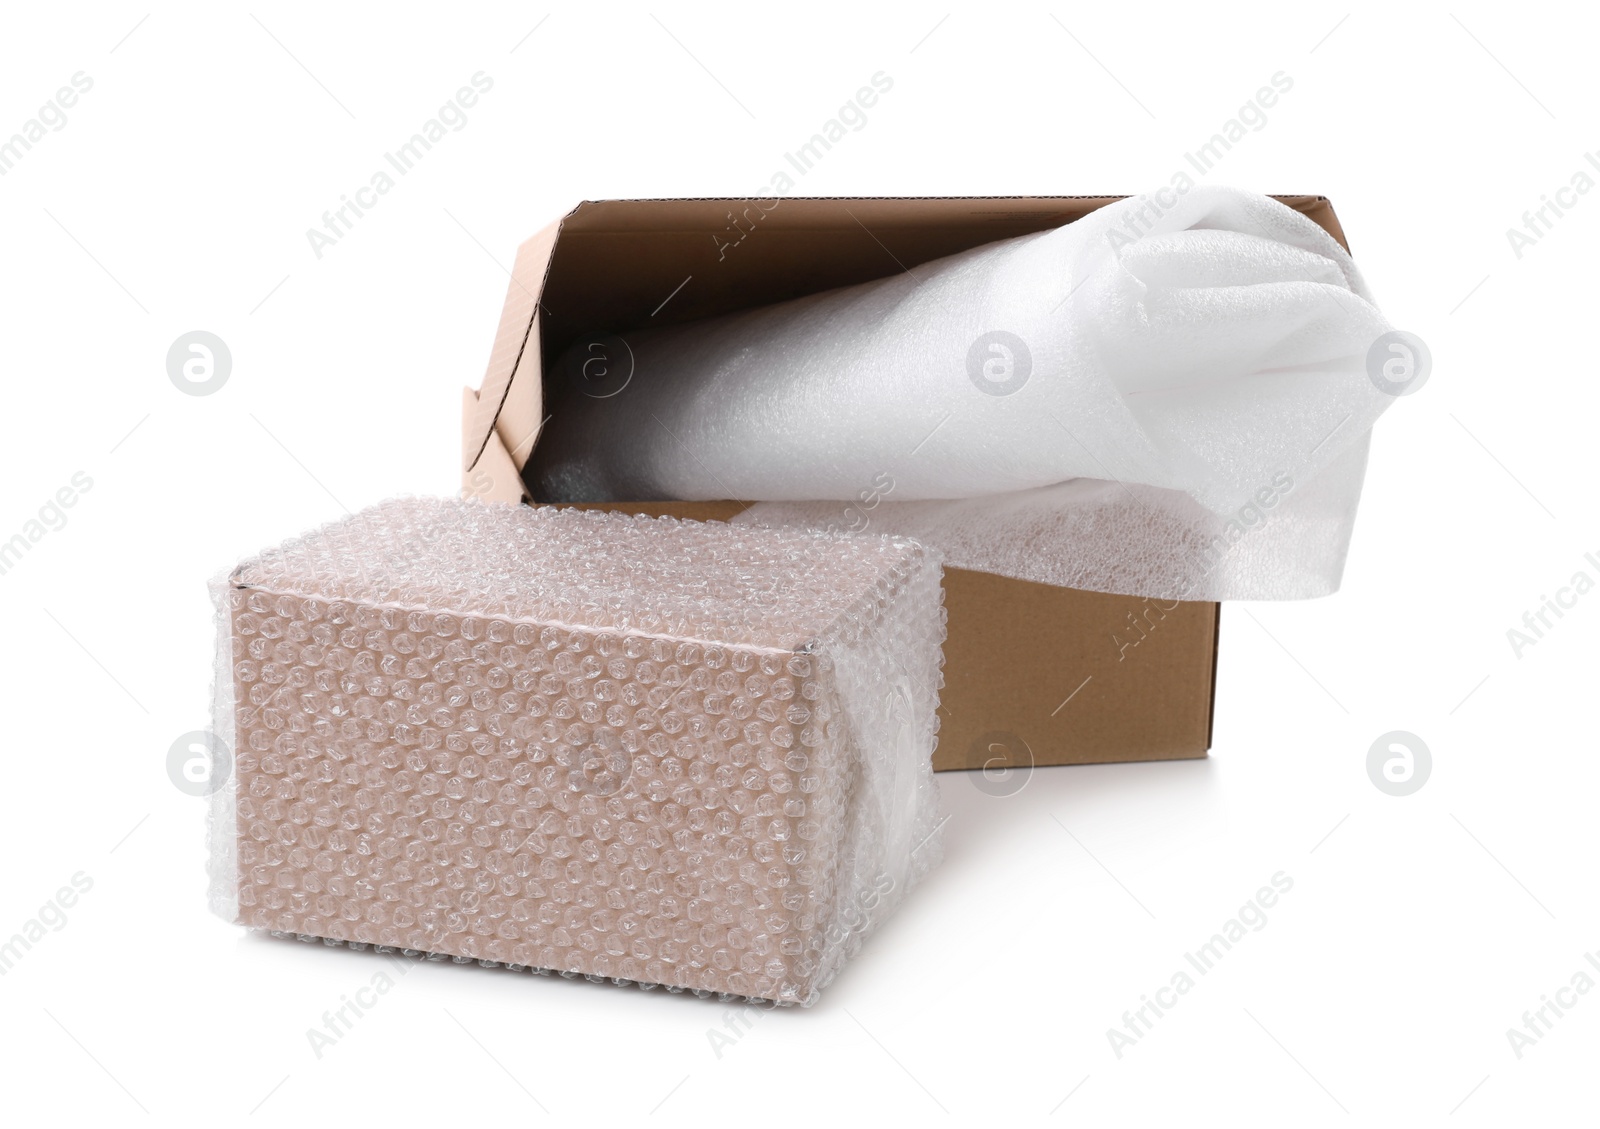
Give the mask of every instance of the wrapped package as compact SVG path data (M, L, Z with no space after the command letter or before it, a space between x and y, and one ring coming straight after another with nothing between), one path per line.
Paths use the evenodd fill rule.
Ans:
M1394 395L1369 376L1369 353L1391 330L1347 252L1311 219L1273 199L1216 185L1119 200L1059 228L988 244L860 284L680 325L627 331L611 341L630 369L625 386L594 392L585 338L546 376L551 416L534 449L527 479L535 497L550 501L737 500L757 502L741 522L851 528L866 501L873 530L905 534L939 547L948 565L1063 586L1168 599L1299 598L1337 588L1362 482L1370 427Z
M211 819L211 907L227 920L276 933L684 990L807 1005L939 857L937 794L931 771L944 632L938 558L916 542L887 536L835 536L583 511L397 499L262 552L213 583L219 635L214 732L234 753L235 771L215 795Z

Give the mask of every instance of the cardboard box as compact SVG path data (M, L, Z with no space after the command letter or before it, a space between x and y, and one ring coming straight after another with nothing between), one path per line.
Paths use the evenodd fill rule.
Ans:
M1122 197L1066 197L686 199L585 202L520 247L482 388L464 395L463 491L490 501L534 502L521 476L543 427L561 425L543 412L543 371L574 342L587 335L685 322L887 276L986 243L1062 226ZM1171 603L1054 587L950 568L944 580L949 621L940 739L933 764L940 770L1204 757L1210 746L1220 605L1200 602ZM748 503L618 503L606 508L725 521ZM1346 243L1337 218L1325 196L1276 196Z
M227 920L280 933L808 1005L938 858L939 799L927 764L909 772L905 750L933 747L940 578L926 551L903 540L853 538L793 557L800 533L776 530L743 537L718 524L651 529L591 515L492 511L506 520L488 524L456 502L392 500L244 561L215 589L224 623L216 730L236 753L234 786L220 795L213 830L213 900ZM754 608L774 574L797 596L780 610ZM633 597L659 592L674 612L659 619L639 615ZM522 568L553 583L504 586L493 579ZM654 568L640 576L642 553L656 553Z

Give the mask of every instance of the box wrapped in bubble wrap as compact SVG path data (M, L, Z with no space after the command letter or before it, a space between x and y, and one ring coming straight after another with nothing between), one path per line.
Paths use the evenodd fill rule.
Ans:
M939 857L937 796L931 769L944 633L938 558L903 537L829 535L587 511L396 499L269 550L213 582L219 633L214 728L236 763L211 810L211 904L225 920L278 933L681 990L808 1004Z

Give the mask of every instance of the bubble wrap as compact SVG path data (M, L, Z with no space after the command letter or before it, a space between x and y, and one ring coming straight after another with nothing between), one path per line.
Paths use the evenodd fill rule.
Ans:
M941 855L932 765L944 626L938 557L913 541L439 500L393 500L267 551L213 582L219 632L215 730L235 753L236 770L214 797L211 825L211 904L227 920L270 931L681 990L808 1004Z
M1122 200L1058 229L990 244L868 283L691 324L623 334L633 371L625 387L598 395L582 383L582 353L554 365L551 412L528 475L537 497L558 500L734 499L761 502L742 521L859 528L909 534L940 547L948 564L1061 585L1166 598L1288 598L1319 595L1337 588L1363 476L1368 430L1391 399L1367 377L1367 350L1389 329L1350 257L1315 223L1274 199L1204 185L1178 196Z

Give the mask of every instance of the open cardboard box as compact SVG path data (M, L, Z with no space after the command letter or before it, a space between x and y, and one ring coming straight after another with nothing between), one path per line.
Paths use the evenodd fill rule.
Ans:
M464 391L463 492L490 501L536 503L521 476L543 428L562 425L543 411L543 373L573 342L590 335L685 322L875 279L980 245L1064 225L1121 196L978 198L796 198L586 201L520 246L482 389ZM1220 606L1209 602L1174 603L1061 588L960 569L945 570L948 623L940 735L933 766L940 770L1204 757L1210 747ZM615 503L602 508L726 521L749 503ZM1342 230L1325 196L1276 196L1346 244Z

